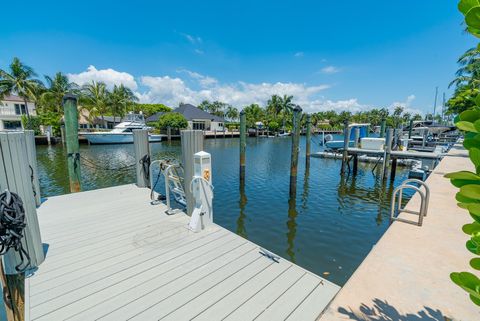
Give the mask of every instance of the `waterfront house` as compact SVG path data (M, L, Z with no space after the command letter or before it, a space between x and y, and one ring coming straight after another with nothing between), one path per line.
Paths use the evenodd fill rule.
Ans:
M27 108L30 115L34 116L36 115L34 102L27 101L27 104L25 104L25 100L21 97L14 95L8 95L0 100L0 130L15 130L24 129L21 120L22 115L27 114Z
M225 120L221 117L213 115L194 106L190 104L182 104L171 112L181 113L186 119L188 123L188 129L200 130L211 131L224 131L224 124ZM166 112L159 112L147 118L146 121L148 123L156 122Z

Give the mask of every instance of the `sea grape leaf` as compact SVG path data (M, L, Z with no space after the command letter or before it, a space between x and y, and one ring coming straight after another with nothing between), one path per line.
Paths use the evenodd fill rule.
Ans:
M466 185L480 185L480 181L468 180L455 179L451 179L451 183L456 187L460 188Z
M475 148L473 147L480 148L480 140L479 140L472 138L467 138L467 136L464 140L463 145L466 149Z
M479 1L477 0L461 0L458 5L458 8L464 15L467 14L470 9L474 7L479 5Z
M480 5L479 7L477 3L477 6L472 7L466 14L465 17L465 21L467 25L471 28L480 29Z
M469 156L472 162L475 166L476 167L480 166L480 149L474 147L469 150Z
M472 199L464 196L459 192L457 192L455 198L456 200L461 203L475 203L480 202L480 200Z
M479 251L478 245L474 242L472 240L468 240L466 243L466 248L471 252L476 255L480 254Z
M467 224L463 225L462 230L465 234L470 235L474 234L472 233L476 233L480 232L480 223L476 222L474 222Z
M470 180L480 180L480 176L475 173L468 171L457 171L459 172L454 172L444 175L445 178L453 179ZM480 153L480 149L478 149L474 148L479 152L477 153Z
M458 128L461 130L469 132L473 132L478 133L478 132L473 123L466 121L460 121L456 123L457 128Z
M459 116L459 120L464 121L472 122L472 123L480 119L480 112L475 110L470 110L472 109L462 112ZM480 101L479 96L478 95L475 101L477 102L477 98L479 103L480 103Z
M469 185L465 185L461 186L460 191L461 194L466 197L474 199L480 199L480 186L475 184L467 184Z
M480 270L480 258L474 258L470 260L470 266L475 269L478 270Z

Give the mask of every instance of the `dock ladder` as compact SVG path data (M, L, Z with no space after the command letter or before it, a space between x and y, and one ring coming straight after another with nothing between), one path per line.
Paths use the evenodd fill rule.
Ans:
M181 165L177 163L171 163L167 161L163 160L156 160L151 162L150 169L150 173L152 173L152 167L157 164L161 173L164 177L165 187L165 197L167 208L168 208L166 212L169 215L177 213L180 209L172 209L171 204L170 195L173 195L174 200L183 207L186 207L186 200L185 191L183 185L183 169ZM158 202L158 198L154 189L157 182L153 183L153 175L150 175L151 197L152 203Z
M428 207L430 195L430 191L428 185L422 181L417 179L407 179L399 186L395 189L392 195L391 204L391 223L394 221L400 221L406 223L422 226L423 222L423 218L427 216L428 211ZM419 210L417 211L405 209L402 204L403 191L408 189L413 190L419 193L421 198L421 202ZM418 215L418 221L414 221L406 219L400 218L399 216L402 212L411 214ZM415 184L421 185L418 187L411 184ZM423 187L423 190L420 188Z

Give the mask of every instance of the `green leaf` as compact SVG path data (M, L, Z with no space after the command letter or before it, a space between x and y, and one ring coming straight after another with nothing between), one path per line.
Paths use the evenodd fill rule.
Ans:
M472 258L474 259L470 260L470 265L473 269L480 270L480 258Z
M457 171L459 172L454 172L444 175L445 178L453 179L470 180L479 180L480 182L480 176L472 172L468 171ZM480 149L476 149L476 147L475 150L477 150L480 154Z
M450 274L450 276L451 280L475 298L479 298L479 294L478 290L480 285L480 281L474 274L467 272L454 272Z
M455 198L456 200L461 203L475 203L480 202L480 200L472 199L464 196L459 192L457 192Z
M474 254L479 254L478 251L478 247L473 241L469 240L466 243L466 248L471 252Z
M465 17L465 21L467 25L471 28L480 29L480 5L479 7L477 2L477 6L473 7L466 13Z
M470 235L474 234L472 233L476 233L480 232L480 223L476 222L471 222L473 223L463 225L462 230L465 234Z
M468 205L471 203L457 203L457 206L461 208L469 210L468 209Z
M451 179L451 183L456 187L460 188L466 185L480 185L480 181L467 180L455 179Z
M472 123L480 119L480 112L475 110L470 110L472 109L462 112L459 116L459 120L465 121L472 122ZM477 100L478 100L480 104L480 95L478 95L475 101L477 102Z
M479 140L472 138L465 138L463 144L463 145L466 149L475 148L473 147L480 148L480 140Z
M458 8L464 15L472 8L479 5L479 4L478 0L461 0L458 5Z
M474 147L469 150L469 156L472 162L475 166L476 167L480 166L480 149Z
M469 132L473 132L478 133L478 132L473 123L466 121L458 121L460 122L456 123L457 128L458 128L461 130Z
M474 199L480 199L480 186L476 184L468 184L470 185L465 185L460 188L460 192L463 196Z
M479 306L480 306L480 295L476 294L478 295L469 294L471 295L469 296L472 302Z

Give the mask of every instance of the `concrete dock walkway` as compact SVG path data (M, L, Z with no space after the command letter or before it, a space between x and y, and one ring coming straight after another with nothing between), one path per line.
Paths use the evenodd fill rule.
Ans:
M323 321L336 320L456 320L469 321L480 320L480 309L471 302L467 294L450 280L449 273L456 271L467 271L474 272L469 266L469 260L473 257L464 246L469 237L461 231L462 225L473 222L467 211L456 206L455 195L457 190L443 175L450 172L461 170L474 170L467 153L461 146L456 145L441 162L426 181L431 191L431 196L428 213L422 227L396 222L390 227L336 297L319 320ZM419 195L415 195L406 206L410 209L418 209L420 201ZM411 218L411 214L402 214L402 216Z

